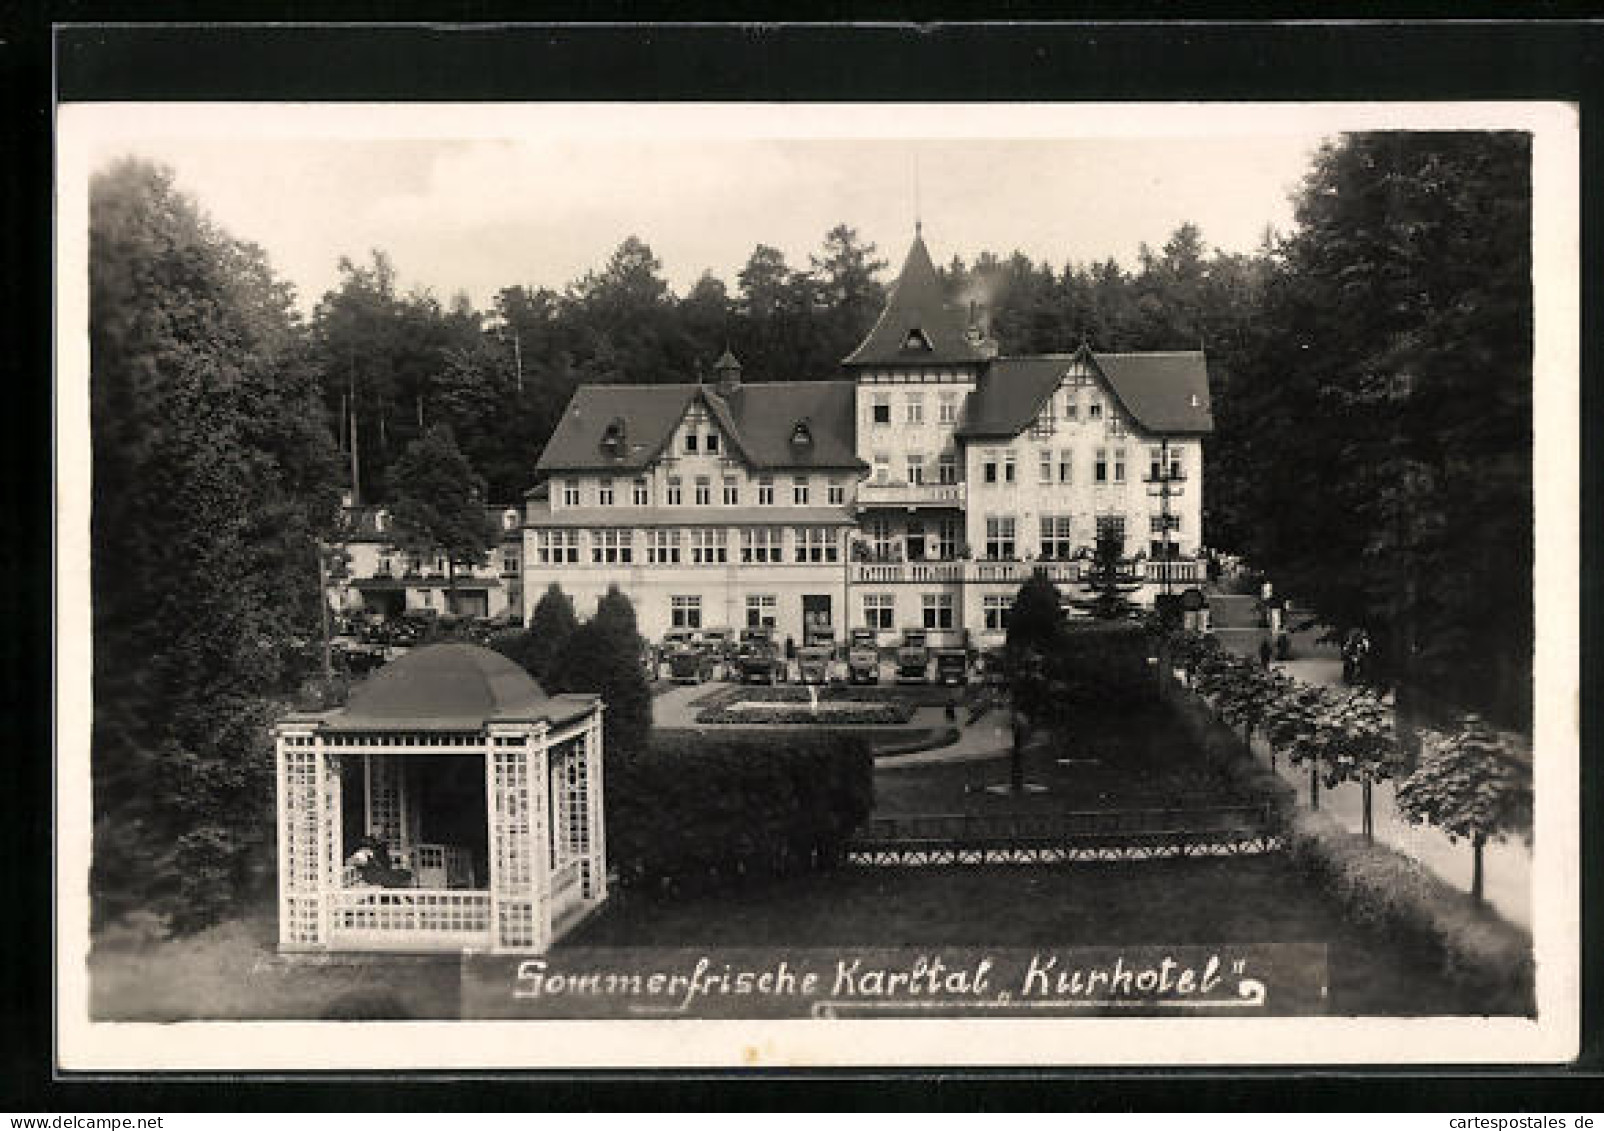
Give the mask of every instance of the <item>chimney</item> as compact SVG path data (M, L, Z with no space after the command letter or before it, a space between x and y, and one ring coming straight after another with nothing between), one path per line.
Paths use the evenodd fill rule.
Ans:
M716 389L720 396L727 398L740 387L741 375L741 365L727 347L723 354L715 363L713 368L716 378Z
M988 335L985 323L984 308L975 300L969 300L968 326L965 332L965 340L983 356L989 358L995 358L999 352L997 342Z

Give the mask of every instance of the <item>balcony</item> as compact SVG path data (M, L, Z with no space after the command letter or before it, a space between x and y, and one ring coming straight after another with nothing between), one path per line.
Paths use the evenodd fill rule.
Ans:
M968 563L965 580L970 582L1020 584L1039 572L1056 584L1077 583L1081 578L1082 562L1042 560L1029 561L980 559Z
M861 507L879 506L896 507L929 507L962 508L965 504L965 483L941 484L912 484L904 482L867 482L859 485L856 502Z
M851 579L853 584L944 583L985 583L1018 585L1039 572L1057 585L1077 584L1087 579L1091 563L1083 560L979 560L919 562L853 562ZM1194 559L1178 559L1169 561L1147 560L1131 563L1123 581L1159 585L1168 579L1171 584L1200 584L1205 576L1202 562Z
M931 562L874 562L856 563L853 567L853 584L912 583L955 583L964 580L964 561L935 561Z
M1142 563L1144 580L1150 584L1162 584L1167 580L1172 584L1190 584L1201 583L1205 578L1203 563L1196 559L1174 559L1172 560L1147 560Z

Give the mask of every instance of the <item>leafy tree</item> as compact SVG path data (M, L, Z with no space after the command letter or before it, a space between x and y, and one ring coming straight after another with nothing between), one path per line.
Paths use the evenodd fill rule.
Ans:
M1376 657L1396 684L1399 718L1416 718L1422 692L1529 726L1532 610L1529 594L1532 553L1530 183L1529 137L1513 133L1395 133L1351 134L1323 147L1296 205L1297 230L1277 248L1256 333L1248 336L1220 412L1232 533L1253 561L1340 629L1363 626L1378 643Z
M95 706L91 759L95 830L91 886L101 920L135 907L162 915L181 930L216 920L257 878L271 838L271 757L265 729L280 701L309 669L319 631L318 541L332 533L338 511L337 464L287 286L274 276L261 250L219 230L158 166L130 158L97 172L91 181L89 263L93 507L91 523Z
M634 626L635 617L627 598L613 586L596 614L574 631L560 653L551 676L554 691L599 693L605 702L604 741L610 758L629 759L645 750L652 723L652 700L640 659L640 637Z
M1059 687L1055 687L1054 671L1063 650L1064 619L1058 589L1045 575L1033 575L1018 591L1010 611L1003 655L1004 672L1009 688L1013 738L1010 760L1010 784L1014 793L1024 792L1024 749L1032 731L1045 727L1058 717L1063 705Z
M456 579L458 566L471 569L484 563L493 543L493 532L483 503L483 482L456 444L449 427L437 426L409 445L392 470L393 494L391 509L397 547L419 556L443 555L447 563L450 612L457 612Z
M554 686L553 666L579 625L571 600L554 581L534 606L527 628L501 634L492 641L492 646L518 663L545 687Z
M1452 840L1468 839L1473 851L1472 899L1479 904L1483 899L1483 852L1487 841L1530 830L1532 811L1531 766L1515 753L1510 743L1473 713L1464 717L1456 734L1437 735L1423 745L1421 765L1399 785L1396 796L1399 808L1412 823L1433 823Z

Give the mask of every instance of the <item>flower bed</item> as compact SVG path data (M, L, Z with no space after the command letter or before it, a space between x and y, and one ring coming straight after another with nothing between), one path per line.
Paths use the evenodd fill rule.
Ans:
M748 695L727 703L706 707L697 714L696 722L706 724L769 725L892 725L906 723L914 712L914 705L904 702L853 699L821 693L816 706L807 695L805 689L779 688L759 691L800 692L800 695L765 696Z

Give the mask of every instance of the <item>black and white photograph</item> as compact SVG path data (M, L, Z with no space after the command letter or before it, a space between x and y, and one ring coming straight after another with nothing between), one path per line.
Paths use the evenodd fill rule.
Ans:
M1575 115L1563 104L570 104L62 104L58 156L58 997L64 1067L130 1069L750 1067L913 1064L1069 1066L1548 1062L1575 1056L1578 995L1576 625L1577 204Z

